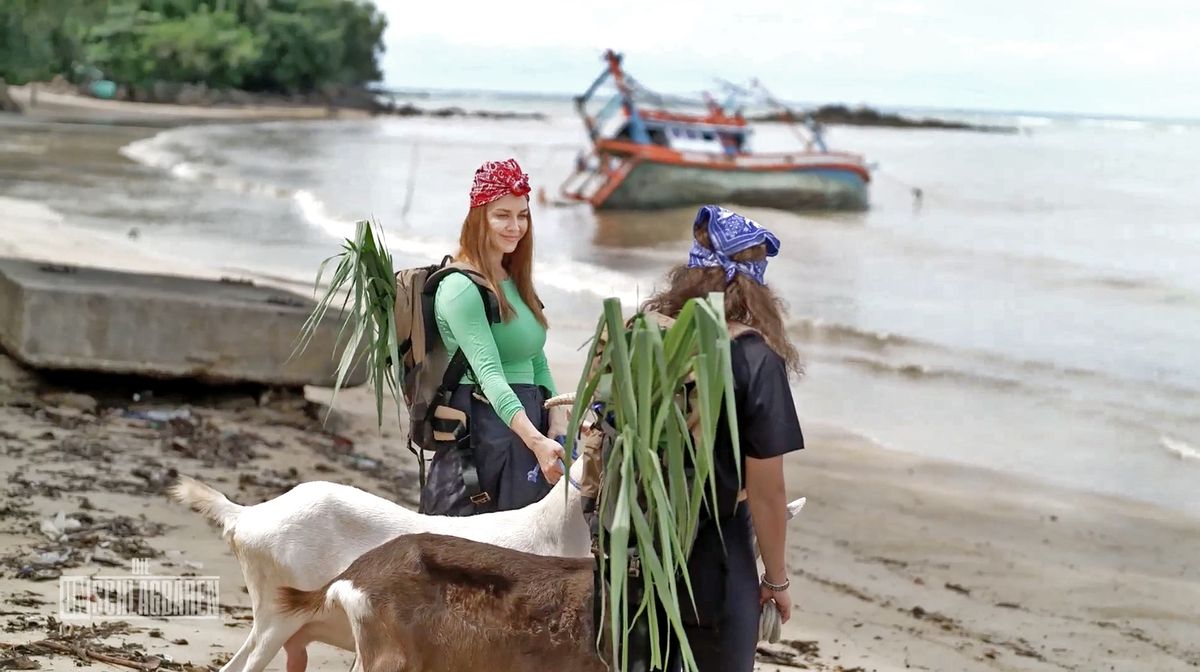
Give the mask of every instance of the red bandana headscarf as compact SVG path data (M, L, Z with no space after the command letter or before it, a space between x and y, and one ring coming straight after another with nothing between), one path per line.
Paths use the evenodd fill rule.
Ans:
M470 195L470 203L472 208L488 203L510 194L518 196L528 195L531 191L528 175L523 172L515 160L510 158L504 161L490 161L484 164L476 171Z

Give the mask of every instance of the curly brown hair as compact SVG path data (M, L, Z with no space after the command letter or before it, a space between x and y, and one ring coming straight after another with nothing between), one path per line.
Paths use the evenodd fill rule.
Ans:
M784 318L786 308L782 300L769 287L739 273L727 284L725 269L714 267L689 268L685 263L671 269L667 275L667 286L642 303L642 311L653 311L673 317L677 315L689 299L704 297L713 292L724 292L726 321L741 323L760 332L768 344L785 362L788 369L797 375L803 375L804 369L799 352L788 338ZM734 261L759 261L767 258L766 245L758 245L731 256ZM713 249L707 228L701 228L695 232L695 239L703 246Z

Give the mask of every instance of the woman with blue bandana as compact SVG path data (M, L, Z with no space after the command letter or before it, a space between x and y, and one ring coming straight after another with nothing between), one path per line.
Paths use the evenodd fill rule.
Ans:
M687 566L697 605L680 604L688 638L701 672L750 672L754 666L761 608L777 608L784 623L791 615L786 562L786 493L782 455L803 448L803 439L789 384L789 373L801 374L798 352L787 338L782 303L765 283L768 258L778 255L780 243L774 235L750 219L711 204L700 208L694 224L694 239L687 264L670 270L666 287L647 301L641 309L675 317L689 299L707 296L710 292L723 292L732 341L731 353L744 485L740 482L725 414L721 416L714 452L717 503L716 512L706 512ZM756 535L765 570L760 577L752 548Z

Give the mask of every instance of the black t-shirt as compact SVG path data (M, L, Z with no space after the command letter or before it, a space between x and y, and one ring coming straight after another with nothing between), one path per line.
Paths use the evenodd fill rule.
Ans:
M745 457L764 459L778 456L804 448L803 438L792 395L785 362L758 333L749 333L733 341L731 345L731 358L741 453L741 467L742 481L739 481L726 414L722 409L714 445L714 466L719 506L725 517L732 513L745 476Z

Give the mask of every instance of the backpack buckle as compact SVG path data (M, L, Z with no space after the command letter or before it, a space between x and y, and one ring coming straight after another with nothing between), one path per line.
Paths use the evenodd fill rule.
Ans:
M478 506L480 506L489 503L491 500L490 494L485 491L473 495L469 497L470 501Z
M630 555L628 562L628 576L635 578L640 577L641 573L640 558L635 555Z

